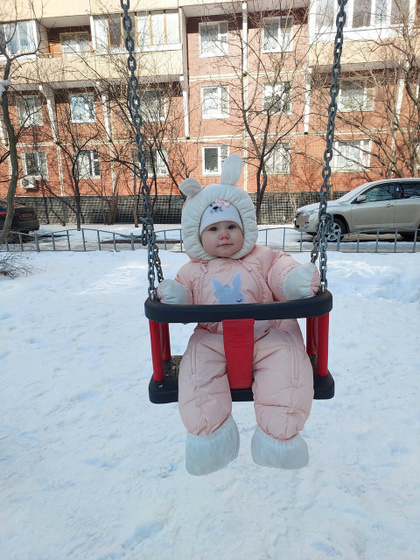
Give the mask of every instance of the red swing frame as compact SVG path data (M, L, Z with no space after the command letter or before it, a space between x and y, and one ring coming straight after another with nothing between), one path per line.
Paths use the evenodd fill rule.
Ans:
M306 318L306 349L312 364L314 375L314 399L331 399L334 395L334 381L328 369L329 312L332 308L332 296L328 290L308 299L266 304L249 304L213 306L194 306L166 305L149 298L145 304L145 313L149 320L153 373L149 386L150 401L156 404L176 402L178 398L177 377L181 356L172 356L171 351L169 323L180 323L222 321L224 342L227 365L227 372L233 401L252 401L252 379L253 333L255 320L264 319Z

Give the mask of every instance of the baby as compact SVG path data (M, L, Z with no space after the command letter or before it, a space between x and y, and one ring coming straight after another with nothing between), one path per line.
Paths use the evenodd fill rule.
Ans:
M247 193L236 185L242 169L242 159L235 154L226 158L221 177L221 184L214 184L201 188L199 182L191 178L181 182L180 189L187 197L182 214L183 239L190 261L179 270L175 280L165 280L158 286L158 297L166 304L211 304L262 303L309 297L319 290L319 273L312 263L301 265L286 253L257 245L258 231L253 203ZM308 446L300 434L309 415L313 397L313 376L311 364L305 349L301 332L296 319L255 321L254 333L253 378L252 386L257 426L250 445L253 459L258 465L289 469L303 468L309 461ZM180 364L179 385L179 410L187 431L186 454L186 468L191 475L209 474L224 467L237 457L239 449L239 432L232 415L232 402L227 374L221 323L205 323L196 325Z

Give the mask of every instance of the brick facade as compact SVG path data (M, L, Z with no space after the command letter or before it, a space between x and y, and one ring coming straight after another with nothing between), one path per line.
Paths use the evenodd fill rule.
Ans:
M152 193L177 199L179 182L189 176L196 177L203 185L219 181L222 160L229 153L238 153L244 158L244 169L239 185L252 194L259 191L257 154L268 137L266 161L268 173L264 206L265 220L290 218L290 210L273 211L272 200L297 199L307 193L315 197L319 188L325 145L324 138L328 113L331 57L334 28L320 41L313 31L317 24L317 4L305 2L301 8L269 9L267 4L239 5L234 13L230 2L213 3L208 0L195 7L186 2L158 1L155 10L143 15L141 2L132 5L142 110L155 111L144 118L143 127L148 168L153 160L157 176L148 180ZM65 9L63 0L50 7L41 5L35 0L35 20L22 12L19 24L33 30L40 47L34 55L13 61L12 86L6 94L12 122L18 134L19 178L16 196L32 198L54 197L40 206L56 208L56 196L68 200L80 193L96 220L113 192L121 203L139 190L139 180L133 177L134 132L127 111L127 74L121 13L116 3L109 15L94 1L88 14L84 3L78 1ZM396 143L401 152L404 148L404 138L392 137L385 121L386 105L379 88L370 87L383 62L374 53L368 61L356 60L369 42L348 35L341 78L365 89L355 95L370 97L352 122L348 121L348 108L344 107L337 124L338 138L350 146L347 169L333 168L332 188L335 192L346 191L367 180L373 180L391 172L376 153ZM10 159L0 163L0 197L7 193L10 174ZM0 157L8 149L4 117L1 123ZM363 165L351 161L355 153L362 161L364 149L371 161ZM409 120L404 94L401 89L400 111ZM349 0L350 11L356 14L357 0ZM374 140L366 135L369 130L379 130ZM399 174L410 175L410 169L402 167ZM363 149L351 151L353 142ZM273 154L267 151L278 142ZM391 93L397 97L397 83ZM363 127L354 125L363 118ZM17 0L18 12L23 0ZM243 117L246 105L246 123Z

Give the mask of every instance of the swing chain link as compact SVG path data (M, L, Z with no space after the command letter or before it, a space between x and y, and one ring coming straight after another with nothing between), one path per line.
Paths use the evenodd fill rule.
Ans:
M333 220L332 215L327 212L327 205L329 196L331 176L331 162L333 155L333 148L335 125L335 119L337 111L337 98L339 91L339 78L341 71L341 64L340 66L343 42L343 32L346 19L345 7L348 0L338 0L338 4L339 8L336 19L336 26L337 30L334 45L334 57L332 69L332 83L330 87L330 102L328 110L328 120L326 136L326 148L324 152L324 164L322 172L323 182L320 191L320 201L317 232L314 239L314 245L311 254L311 261L314 265L319 255L319 266L321 281L321 291L324 292L327 287L327 249L328 243L327 238L333 224Z
M125 40L125 45L128 55L127 66L129 70L130 110L132 119L136 132L137 155L140 165L139 174L141 181L141 189L144 201L145 218L141 218L143 228L142 237L147 241L148 251L148 260L149 296L152 300L156 298L155 275L156 270L159 283L163 280L163 274L153 226L152 211L150 196L150 189L147 183L147 172L143 146L144 142L144 136L141 130L142 122L140 111L140 99L138 93L138 80L135 74L137 63L133 54L135 47L134 40L132 36L132 20L129 14L130 0L119 0L123 11L123 27L126 35ZM319 256L320 261L319 265L321 280L321 289L323 293L327 287L327 237L333 222L331 214L327 213L327 204L330 190L331 170L330 164L333 156L333 149L335 122L335 118L337 110L337 98L339 91L339 86L338 82L341 71L340 63L343 43L343 31L346 20L345 6L348 0L338 0L339 9L336 20L337 30L334 45L334 60L332 70L332 83L330 89L330 102L328 110L328 120L326 138L326 148L324 152L324 166L322 172L323 181L320 192L320 205L318 219L318 227L311 253L311 262L315 263Z
M147 244L148 250L148 273L149 285L148 292L151 300L156 299L156 291L155 282L156 278L155 271L156 271L159 284L163 279L163 275L156 238L153 225L152 208L150 193L150 188L147 183L148 176L147 171L144 150L144 136L141 130L142 124L142 118L140 112L140 98L138 92L138 80L135 73L137 68L137 63L133 54L135 49L135 43L132 34L133 23L129 14L130 4L130 0L120 0L121 7L123 11L123 27L125 34L125 46L128 53L127 65L129 72L129 77L128 81L130 98L129 103L130 112L133 124L136 130L135 139L137 146L137 156L141 167L135 166L135 173L138 173L141 183L141 191L143 196L145 217L140 219L142 226L142 245Z

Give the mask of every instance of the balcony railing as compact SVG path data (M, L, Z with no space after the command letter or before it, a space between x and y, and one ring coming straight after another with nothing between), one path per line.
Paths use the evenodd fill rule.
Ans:
M47 79L51 86L62 87L69 82L77 82L98 81L103 77L108 80L120 80L122 76L122 68L126 68L126 53L116 54L98 54L91 51L86 51L82 53L49 53L38 56L21 67L19 77L15 77L15 85L37 83ZM175 79L183 74L182 49L162 51L158 50L135 54L139 61L137 74L140 79L144 78L164 76Z

